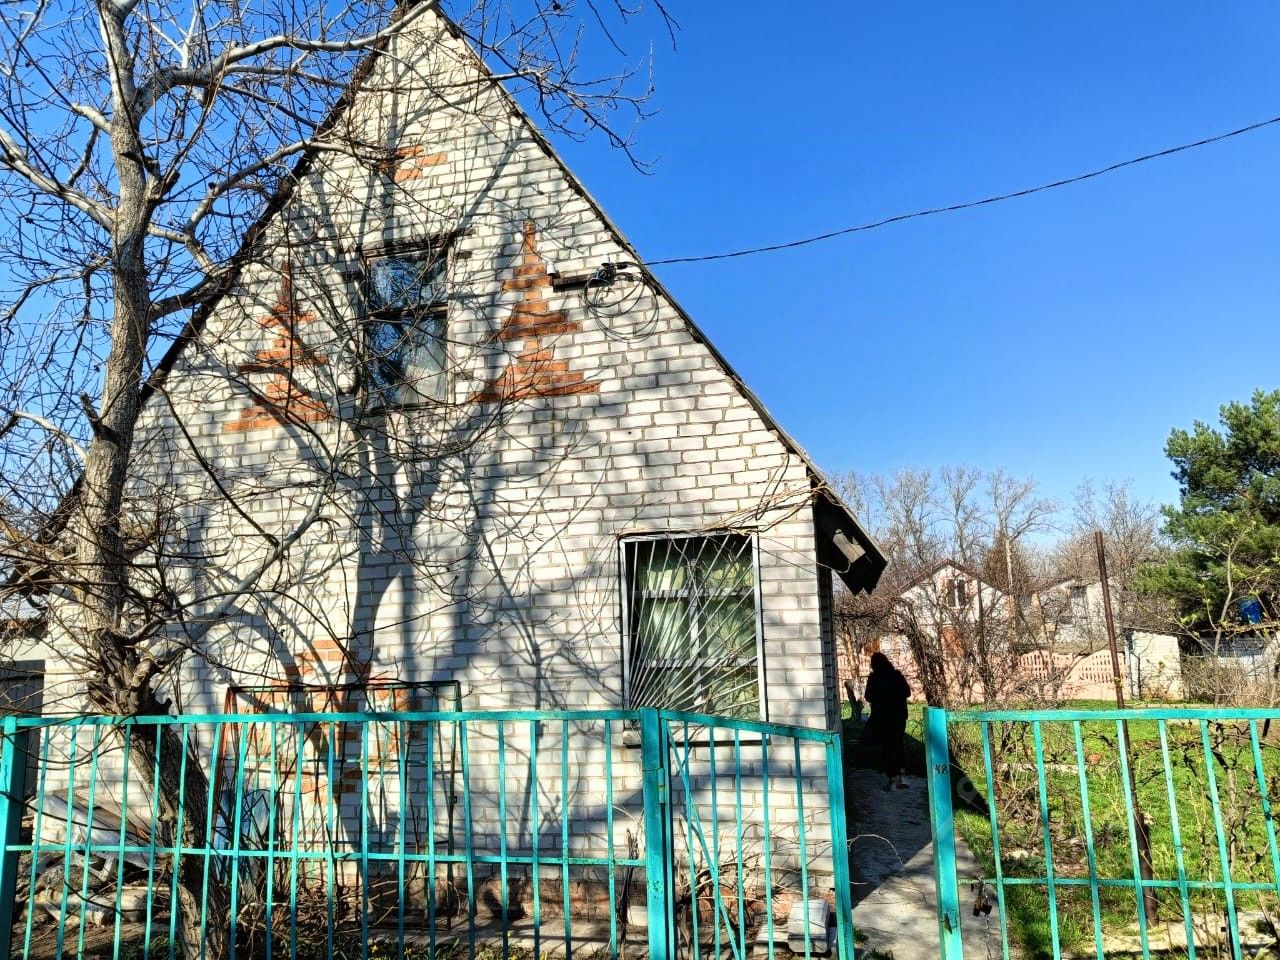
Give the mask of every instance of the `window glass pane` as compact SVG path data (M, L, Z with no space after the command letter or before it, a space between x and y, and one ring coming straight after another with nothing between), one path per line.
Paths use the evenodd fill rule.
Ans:
M368 377L381 402L397 404L443 400L446 395L446 361L444 304L447 257L440 251L424 250L400 255L380 257L369 262L367 292L369 310L365 325Z
M419 254L379 258L370 264L369 277L369 305L372 310L418 310L444 301L445 256L424 251Z
M742 538L733 537L712 541L699 559L699 579L707 590L715 592L751 589L753 574L750 555L749 542Z
M727 596L710 600L703 606L703 629L707 638L706 658L716 662L738 662L754 658L756 653L756 623L754 597Z
M726 716L749 719L760 718L759 689L756 670L752 667L718 673L708 684L708 694L705 710L710 713Z
M380 388L396 388L404 379L402 361L404 332L400 323L393 321L375 321L367 324L366 329L368 360L368 366L373 383Z
M636 629L638 646L642 659L647 662L661 662L671 666L689 660L691 648L691 633L688 603L682 599L669 600L642 600L638 603L636 613Z
M721 713L732 716L759 717L757 618L751 538L741 534L628 542L629 630L631 644L628 695L629 705Z
M645 593L657 593L681 591L685 588L688 572L687 565L680 552L669 541L655 541L639 545L636 588Z
M646 697L644 702L635 705L639 706L653 706L665 709L695 711L701 709L701 686L696 676L691 674L687 668L665 669L653 671L646 686Z
M387 401L400 403L443 399L445 394L445 318L439 315L424 314L372 319L367 325L370 376L373 384Z

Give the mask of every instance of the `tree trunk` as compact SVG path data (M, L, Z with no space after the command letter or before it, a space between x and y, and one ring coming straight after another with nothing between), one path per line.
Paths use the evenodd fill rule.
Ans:
M184 773L182 736L176 726L164 726L159 737L159 762L157 766L157 740L154 729L148 726L128 727L132 760L135 769L149 771L148 781L153 780L158 768L159 780L150 786L158 795L160 816L168 826L175 843L185 849L204 850L205 854L189 854L174 861L177 901L170 907L177 911L176 936L183 957L189 960L203 956L209 960L219 960L227 954L228 935L234 936L234 924L230 922L224 862L214 861L206 873L206 861L215 846L214 828L218 816L217 797L214 808L214 823L208 821L210 781L202 767L194 742L188 738ZM168 705L153 699L152 704L160 715L167 713ZM175 832L180 819L182 826L180 837Z
M76 610L92 670L88 684L89 702L97 709L116 716L167 715L170 707L154 692L158 664L138 651L142 638L131 637L132 620L128 606L128 560L124 548L122 509L141 401L142 370L150 335L151 297L145 254L147 228L154 204L144 151L133 117L136 94L132 74L135 52L129 49L123 23L109 7L99 5L100 19L112 69L113 99L111 146L119 182L119 199L112 230L112 273L114 308L109 352L104 365L101 406L95 411L83 400L93 430L71 527L81 591ZM208 814L209 781L194 748L182 775L182 745L175 727L167 727L161 733L159 782L155 782L157 741L153 727L128 727L133 766L140 778L156 792L164 819L175 827L181 812L182 846L208 850L213 846ZM223 879L215 868L205 881L204 857L188 855L177 862L177 930L184 958L218 960L225 954L228 915ZM212 921L201 935L202 913Z
M946 708L949 700L942 644L933 645L922 631L910 625L902 630L907 639L915 662L926 702L929 706Z
M976 585L977 612L978 616L977 631L977 667L983 690L983 702L985 707L990 708L994 705L996 681L988 641L984 596L985 583L979 579Z
M221 960L226 954L230 929L225 866L215 860L206 874L205 863L216 843L213 829L219 812L215 800L213 824L209 819L210 781L193 738L187 737L187 759L183 770L183 739L177 726L163 725L158 742L154 726L138 725L123 728L128 739L132 769L157 797L160 821L168 826L175 845L207 853L188 854L175 862L177 902L170 907L179 912L176 933L183 957L189 960ZM147 681L121 697L131 681L127 675L92 678L89 687L89 698L96 708L113 715L169 716L170 704L156 696L146 670ZM175 834L179 821L182 825L181 836Z

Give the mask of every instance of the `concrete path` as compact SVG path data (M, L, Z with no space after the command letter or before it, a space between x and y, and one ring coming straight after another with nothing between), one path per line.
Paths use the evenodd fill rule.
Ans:
M940 955L934 868L926 783L923 778L907 777L909 789L885 792L883 773L857 768L850 774L852 857L854 927L859 936L859 957L866 957L872 950L895 960L938 960ZM961 916L966 960L986 960L988 955L986 918L973 918L967 892L962 888ZM958 872L962 878L978 877L976 862L963 840L957 839ZM990 916L990 956L1000 957L999 922L994 910Z

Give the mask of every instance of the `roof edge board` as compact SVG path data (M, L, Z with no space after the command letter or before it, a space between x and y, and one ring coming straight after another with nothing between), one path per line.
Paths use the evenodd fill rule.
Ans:
M817 491L843 513L848 522L858 531L858 539L882 571L887 564L887 558L875 540L863 527L853 512L835 492L828 480L805 450L778 422L759 398L676 298L648 267L634 246L589 190L558 153L550 141L507 87L495 77L483 57L478 57L480 65L491 83L507 101L549 159L556 164L572 189L578 192L620 246L634 259L636 267L644 273L657 294L670 304L698 342L702 344L762 420L767 428L776 434L785 448L803 462ZM441 11L441 18L460 32L463 39L474 49L471 38Z

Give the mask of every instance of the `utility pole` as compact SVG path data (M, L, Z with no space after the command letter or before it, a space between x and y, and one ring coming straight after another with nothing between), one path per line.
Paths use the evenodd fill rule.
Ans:
M1103 534L1099 529L1094 535L1103 600L1106 630L1112 662L1114 688L1117 707L1122 710L1126 708L1123 678L1113 616ZM1154 876L1149 834L1138 800L1136 784L1129 751L1129 733L1127 721L1122 721L1123 739L1122 761L1126 769L1132 818L1139 854L1141 880L1151 881ZM1159 907L1154 888L1143 886L1143 904L1148 922L1158 922Z
M1016 596L1015 591L1011 552L1011 544L1009 535L1007 529L1002 529L1002 534L1006 572L1006 582L1007 596Z
M983 686L983 701L986 706L992 706L994 699L994 693L993 672L990 665L989 650L987 639L983 593L985 584L980 575L976 579L977 601L978 635L979 676Z

